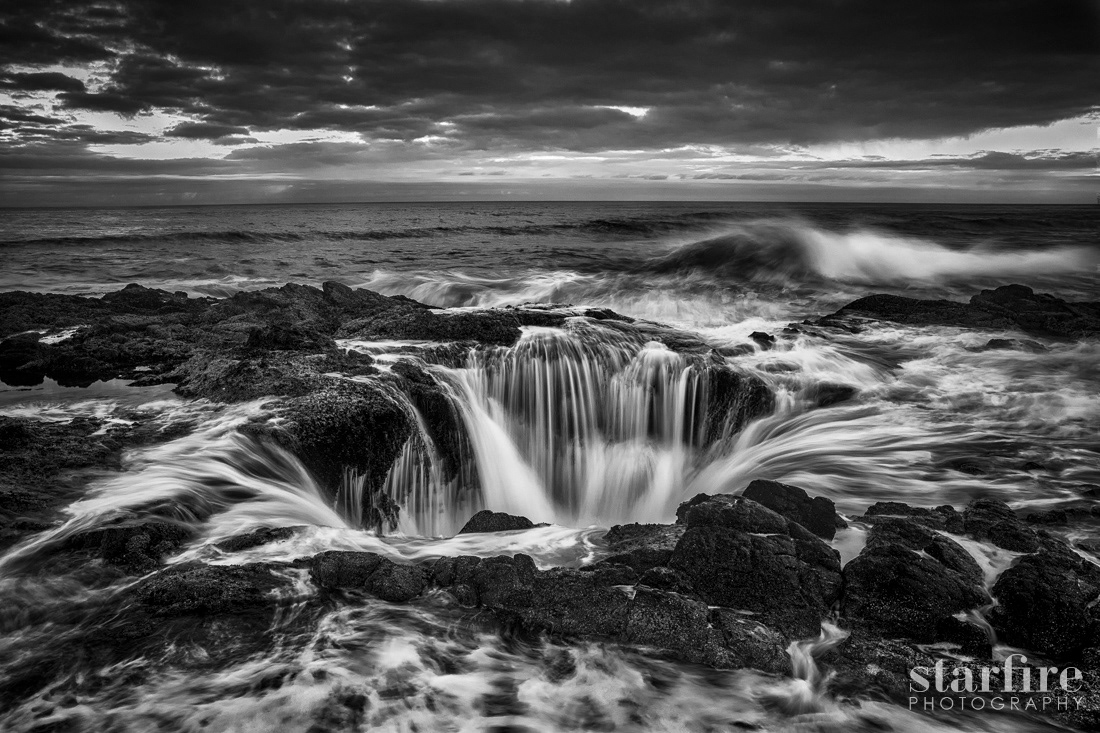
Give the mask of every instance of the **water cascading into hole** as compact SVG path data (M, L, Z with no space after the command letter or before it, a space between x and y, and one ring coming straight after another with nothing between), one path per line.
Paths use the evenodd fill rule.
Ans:
M405 515L418 532L434 534L451 531L480 507L524 515L534 520L576 525L610 521L657 521L666 519L680 499L702 442L707 408L707 369L702 357L678 353L657 342L649 342L594 328L585 331L529 327L515 347L472 351L464 368L429 367L431 372L451 398L465 430L470 455L462 458L476 465L475 487L468 486L469 477L443 478L438 453L418 417L419 434L410 439L387 477L385 492L403 505Z

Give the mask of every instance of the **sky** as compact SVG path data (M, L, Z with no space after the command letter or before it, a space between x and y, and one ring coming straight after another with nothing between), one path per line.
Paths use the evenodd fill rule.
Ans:
M0 206L37 206L443 200L722 200L1094 203L1100 193L1100 0L677 0L131 0L104 2L0 1Z

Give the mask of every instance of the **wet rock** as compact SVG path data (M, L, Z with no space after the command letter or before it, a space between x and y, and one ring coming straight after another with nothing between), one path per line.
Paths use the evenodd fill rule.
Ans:
M727 646L727 638L722 629L710 625L711 614L706 604L672 593L640 587L629 604L624 626L618 640L625 643L652 646L678 651L681 658L687 661L725 668L740 666L742 659ZM752 653L745 644L746 657ZM765 661L771 661L764 653Z
M855 398L860 393L858 389L850 385L827 383L819 383L805 389L805 395L818 407L823 408L849 401Z
M429 373L413 361L400 361L392 365L391 371L402 379L400 387L418 412L431 439L443 460L442 470L446 479L452 479L463 470L470 471L473 467L463 464L465 456L470 455L465 426L454 403Z
M954 624L949 620L957 613L969 611L987 602L987 597L981 589L982 573L980 568L965 550L956 543L908 519L884 518L872 527L867 543L861 554L844 566L843 617L886 636L908 638L924 642L941 641Z
M102 527L72 536L66 541L65 549L83 551L100 558L107 563L132 573L144 573L155 569L165 557L178 551L196 533L192 527L178 523L150 520L123 520L111 525Z
M1048 351L1046 347L1036 341L1025 339L1015 339L995 338L987 341L978 351L1003 350L1010 350L1025 351L1031 353L1044 353Z
M605 561L624 564L629 566L639 573L644 573L650 569L668 564L676 545L687 528L682 525L642 524L614 525L604 537L612 554Z
M283 401L280 413L283 420L276 425L264 424L248 426L247 431L255 435L268 436L301 459L322 485L335 492L343 481L361 479L366 492L376 492L413 429L412 420L395 398L378 385L340 380L314 393ZM364 518L365 526L373 526L372 518Z
M394 602L404 602L419 596L427 585L429 576L425 569L415 565L398 564L376 553L348 551L328 551L313 557L309 562L311 578L317 586L326 590L358 590L368 592L384 600Z
M970 299L971 306L1009 318L1020 328L1028 333L1073 338L1083 338L1100 333L1100 303L1070 303L1048 294L1037 294L1029 287L1014 284L1000 287L993 290L984 290Z
M33 531L33 527L52 521L57 517L59 508L78 496L92 473L120 469L122 448L135 442L136 429L104 430L107 426L102 420L79 417L63 423L0 415L0 547L6 547Z
M695 596L694 589L691 583L683 574L668 567L650 567L638 579L636 584L681 594L687 596Z
M1050 511L1029 513L1025 519L1028 523L1034 524L1055 525L1067 525L1069 521L1069 515L1066 509L1055 509Z
M757 344L762 349L766 350L772 348L776 342L776 337L770 334L763 332L755 331L749 334L749 338Z
M840 592L840 556L820 539L798 524L747 498L720 495L693 499L678 512L687 528L675 549L669 565L687 578L701 598L709 604L756 612L762 621L782 631L798 635L813 633Z
M963 513L965 532L978 539L987 540L1000 547L1017 552L1035 552L1040 546L1039 538L1034 531L1019 520L1009 506L1005 502L995 499L983 498L971 501Z
M723 366L716 366L706 371L706 416L704 424L704 442L712 442L737 433L749 422L775 411L775 395L759 377L735 371Z
M774 630L756 621L750 616L725 608L711 609L710 624L722 633L728 652L734 658L732 667L756 669L777 674L790 674L790 657L787 651L789 640Z
M420 595L423 591L427 582L424 570L414 565L400 564L384 560L369 578L365 588L377 597L390 602L403 602L408 601Z
M488 510L482 510L473 515L459 531L458 534L489 532L496 532L531 529L536 525L525 517L495 512Z
M1095 643L1100 626L1100 611L1094 603L1100 594L1100 568L1065 547L1049 544L1038 552L1020 558L1017 563L1003 572L991 592L999 603L990 613L990 621L1003 643L1024 647L1057 659L1076 658L1085 647Z
M376 553L352 551L338 551L334 550L321 553L313 557L309 562L311 578L317 586L328 590L345 589L360 589L365 587L369 578L380 565L384 558Z
M247 533L231 537L214 545L219 549L225 552L237 552L288 539L296 535L303 527L261 527Z
M810 497L802 488L768 480L753 480L743 492L743 496L753 500L793 521L797 522L815 534L827 540L833 539L836 530L846 528L848 524L835 512L835 506L831 500L825 497Z
M1017 329L1036 335L1076 339L1094 336L1100 333L1100 304L1088 302L1067 302L1047 294L1037 294L1028 287L1020 285L1008 285L991 290L984 290L972 297L968 303L943 300L921 300L886 294L878 294L861 298L845 306L835 313L814 321L816 325L845 328L862 317L920 326L946 325L992 330Z
M135 591L136 599L157 615L172 616L195 614L216 614L249 611L273 606L272 591L290 586L288 579L273 574L272 569L279 566L268 564L257 564L238 566L217 566L198 564L188 564L165 569L142 582Z
M273 323L254 328L249 332L245 347L249 349L303 351L324 351L336 348L334 339L316 330L292 323Z
M348 338L368 340L385 340L472 341L484 344L511 346L518 340L520 335L520 323L514 314L499 310L452 313L440 313L421 307L410 306L405 308L397 308L363 319L352 320L340 327L336 334L337 338Z
M867 508L864 516L857 519L866 523L873 524L879 521L881 517L900 516L907 517L913 521L933 529L940 530L955 534L961 534L964 530L963 517L951 505L942 505L931 509L922 507L913 507L900 502L878 502Z

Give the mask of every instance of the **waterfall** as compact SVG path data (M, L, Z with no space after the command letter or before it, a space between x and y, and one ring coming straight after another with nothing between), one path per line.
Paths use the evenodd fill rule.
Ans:
M709 371L725 368L700 355L675 352L660 343L585 324L567 329L528 327L514 347L472 350L461 367L425 366L449 396L466 433L467 453L461 460L474 470L448 479L441 470L442 460L416 407L407 405L419 428L392 467L383 490L402 506L410 530L425 534L453 533L470 514L482 508L525 515L532 519L576 526L595 523L666 520L683 497L687 481L704 453Z

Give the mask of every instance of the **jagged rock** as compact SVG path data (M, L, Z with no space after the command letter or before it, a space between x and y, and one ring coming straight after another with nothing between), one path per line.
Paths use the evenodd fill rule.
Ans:
M301 527L261 527L247 533L233 536L214 545L219 549L226 552L238 552L291 538L300 531Z
M812 401L818 407L827 407L854 399L860 391L851 385L828 383L817 383L809 387L804 391L806 398Z
M368 580L385 558L375 553L352 551L338 551L334 550L320 553L312 558L309 563L311 578L317 586L328 590L365 588Z
M396 339L401 340L474 341L484 344L512 345L520 338L520 323L514 314L501 310L449 313L438 313L422 307L409 307L402 309L396 308L367 318L352 320L343 325L336 333L336 337L370 340Z
M194 529L184 524L161 521L145 521L129 520L98 528L72 536L65 542L65 549L85 551L112 565L133 573L143 573L155 569L166 556L179 550L181 546L195 534Z
M488 510L482 510L473 515L459 531L458 534L489 532L496 532L531 529L536 525L525 517L495 512Z
M651 567L638 578L637 584L678 593L685 596L695 596L694 589L691 583L682 573L667 567Z
M998 601L989 618L1000 639L1009 644L1021 646L1058 659L1076 658L1085 647L1096 644L1100 630L1100 611L1095 604L1100 592L1100 568L1065 547L1048 543L1039 552L1021 557L1016 564L1004 571L992 589L992 594Z
M909 638L925 642L942 641L959 633L953 615L974 609L988 601L981 588L982 570L959 544L908 519L884 518L872 526L867 543L861 554L844 566L843 616L886 636Z
M1031 334L1074 339L1090 337L1100 333L1100 302L1068 302L1046 294L1036 294L1031 288L1015 284L979 292L966 303L943 300L921 300L892 295L880 294L863 297L845 306L835 313L817 320L814 324L850 329L853 318L869 318L921 326L942 325L997 330L1017 328Z
M1039 538L1033 530L1020 521L1008 505L1004 502L996 499L982 498L970 502L963 513L964 531L978 539L987 540L1000 547L1017 552L1035 552L1040 546Z
M686 529L683 525L640 524L614 525L604 537L612 554L604 562L626 564L641 574L652 568L667 565L678 542Z
M833 539L836 530L845 528L848 524L835 512L835 506L831 500L825 497L810 497L802 488L768 480L753 480L745 490L742 495L800 524L815 534L827 540Z
M1046 347L1039 343L1028 339L1015 339L995 338L989 340L981 347L976 350L980 351L1001 350L1011 350L1024 351L1032 353L1044 353L1048 351Z
M738 372L723 366L716 366L706 371L706 417L704 425L704 442L712 442L740 431L748 422L773 412L775 407L775 395L758 376Z
M709 604L756 612L760 620L786 632L803 635L815 632L840 590L840 566L838 553L800 525L745 497L699 495L681 507L678 513L688 528L674 550L669 565L687 578L701 598Z
M874 524L883 517L896 516L904 516L919 524L935 529L957 534L961 534L964 530L963 517L951 505L942 505L931 509L920 507L913 507L900 502L877 502L867 509L864 516L857 519L869 524Z
M174 566L153 575L141 582L134 592L135 598L157 616L204 615L250 612L274 608L273 591L289 588L290 580L271 572L278 565L261 563L236 566L193 564Z
M280 422L276 425L263 424L247 426L248 433L270 436L283 447L298 456L324 486L334 491L345 480L346 472L351 471L364 479L365 491L372 492L378 489L413 429L412 420L398 402L379 385L339 380L319 391L283 402ZM372 518L364 517L366 526L373 526Z
M755 331L749 334L749 338L765 350L772 348L776 342L776 337L770 334L763 332Z
M395 602L403 602L419 596L425 588L428 579L426 571L416 565L398 564L376 553L348 551L327 551L316 556L309 562L311 578L317 586L327 590L360 590L368 592L384 600Z
M538 572L529 556L480 558L474 557L442 558L433 564L430 574L434 583L449 589L462 606L482 606L529 631L544 631L568 637L605 639L666 649L687 661L725 667L753 666L778 672L786 668L786 637L731 611L719 616L705 602L665 589L637 585L627 594L621 586L637 579L632 570L624 566L605 565L579 570L558 568Z

